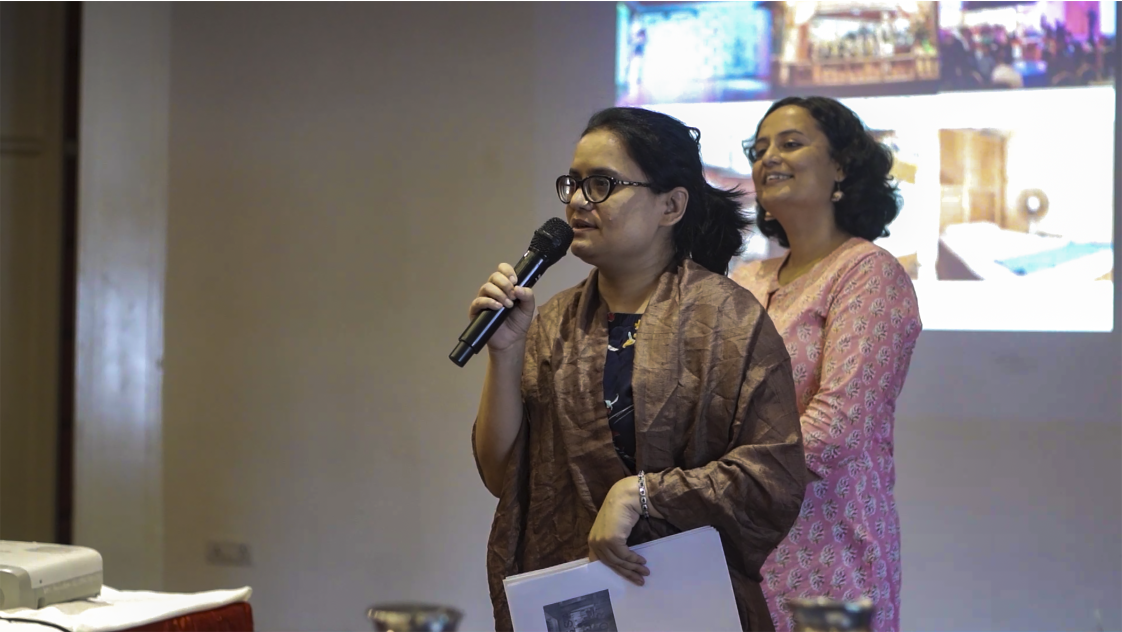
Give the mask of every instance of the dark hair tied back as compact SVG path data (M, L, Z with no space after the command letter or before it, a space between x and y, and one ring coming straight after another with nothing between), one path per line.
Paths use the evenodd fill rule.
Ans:
M663 193L678 187L684 187L690 195L686 211L673 230L674 257L677 262L688 257L713 272L725 274L732 258L742 252L744 243L743 231L752 223L740 205L743 193L737 189L727 190L713 187L706 181L700 155L701 131L667 115L640 108L609 108L596 113L591 118L582 136L601 129L612 132L622 141L630 156L643 171L655 193Z

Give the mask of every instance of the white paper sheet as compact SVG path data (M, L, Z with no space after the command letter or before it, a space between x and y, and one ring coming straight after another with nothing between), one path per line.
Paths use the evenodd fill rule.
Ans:
M583 560L507 578L504 582L515 632L647 632L695 630L741 630L730 578L719 535L713 527L704 527L633 547L646 559L651 573L642 587L632 584L601 563Z

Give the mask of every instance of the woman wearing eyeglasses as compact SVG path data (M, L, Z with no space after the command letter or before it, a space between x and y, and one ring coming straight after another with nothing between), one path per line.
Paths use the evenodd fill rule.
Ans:
M876 632L899 629L901 573L899 523L894 494L893 426L896 401L904 383L914 347L922 328L913 284L903 266L888 252L870 242L888 234L886 227L899 213L899 202L890 176L892 154L876 142L853 112L834 99L792 97L773 104L744 148L752 166L761 231L790 250L783 258L754 262L736 269L732 275L764 304L785 339L792 359L808 467L821 478L810 486L796 525L764 566L764 590L778 630L791 630L794 624L787 602L790 598L827 596L848 601L866 597L874 602Z
M804 461L789 360L782 340L753 296L724 276L732 256L741 250L746 220L739 205L739 193L709 187L702 173L698 131L670 117L642 109L612 108L594 115L578 142L569 172L557 180L557 191L575 235L571 252L594 268L584 282L546 301L535 318L535 298L531 289L515 287L514 268L501 263L472 301L468 316L503 305L514 310L488 343L488 367L472 441L483 483L499 499L488 547L488 575L498 630L511 627L502 581L505 577L588 557L600 561L637 585L654 572L629 546L700 526L714 526L722 536L742 624L747 631L772 627L760 586L759 567L794 523L809 479Z

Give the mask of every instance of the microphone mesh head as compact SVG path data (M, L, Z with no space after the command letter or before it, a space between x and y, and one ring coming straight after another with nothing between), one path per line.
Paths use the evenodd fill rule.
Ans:
M567 253L574 236L573 230L566 221L555 217L548 220L535 232L530 245L529 250L545 257L551 264L561 258Z

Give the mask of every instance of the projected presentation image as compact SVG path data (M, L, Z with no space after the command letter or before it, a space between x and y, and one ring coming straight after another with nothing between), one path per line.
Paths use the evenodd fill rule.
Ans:
M939 43L942 76L940 86L941 90L966 90L1062 87L1113 84L1116 71L1116 2L1109 1L1038 2L939 2Z
M618 4L617 103L624 105L751 100L769 97L770 13L753 2L628 2Z
M913 140L922 135L923 130L910 130L906 133L898 130L872 130L873 136L893 152L893 166L889 176L894 178L901 204L900 216L889 226L890 236L878 240L878 244L894 255L914 281L919 279L924 242L931 241L930 231L926 229L924 203L926 192L917 187L917 178L921 175L922 163L918 148Z
M1091 134L1080 144L1080 161L1040 160L1039 149L1054 141L1053 131L1044 125L1012 129L940 129L940 234L936 276L941 280L998 280L1026 279L1049 283L1045 287L1063 287L1055 284L1113 279L1113 178L1111 173L1113 140L1109 134Z
M901 200L900 213L876 244L895 256L914 281L925 329L1008 331L1112 331L1114 323L1115 136L1118 16L1114 2L900 2L709 2L727 12L750 11L762 25L761 10L771 23L770 91L739 99L711 88L702 99L682 82L656 96L634 83L618 102L664 112L700 129L702 158L707 178L713 185L745 191L747 209L755 209L752 167L742 150L773 101L787 95L836 97L853 110L876 138L893 152L892 176ZM674 18L681 5L667 3L656 20L648 5L621 4L620 77L626 71L639 19L698 23L703 12ZM749 229L744 254L730 265L784 256L786 250L754 229ZM679 68L674 77L701 77L712 69Z
M777 95L812 93L836 96L886 95L935 92L940 76L935 2L901 2L794 1L768 4L773 14L777 44L773 49L773 93Z

